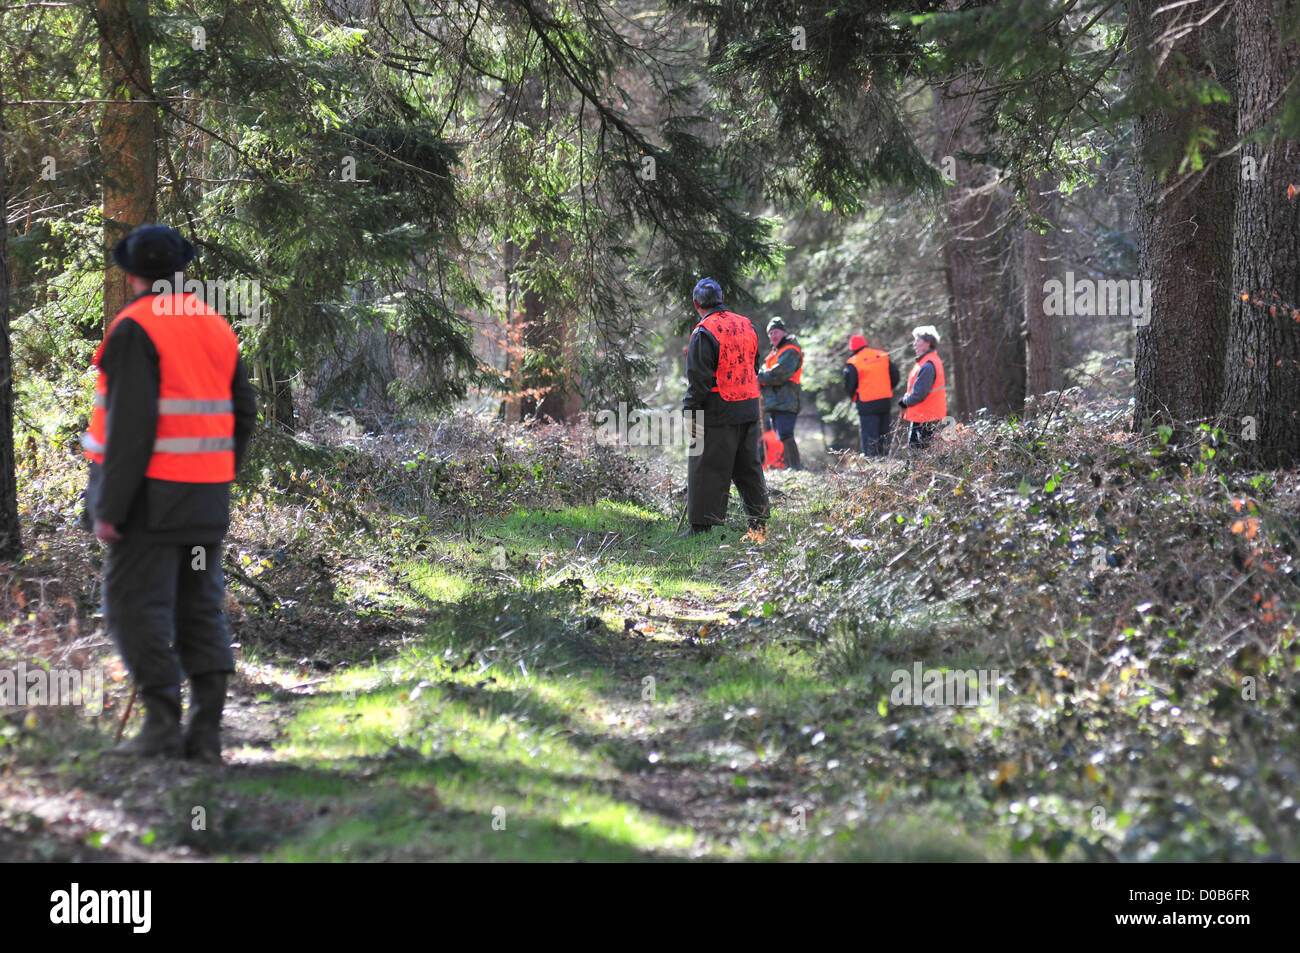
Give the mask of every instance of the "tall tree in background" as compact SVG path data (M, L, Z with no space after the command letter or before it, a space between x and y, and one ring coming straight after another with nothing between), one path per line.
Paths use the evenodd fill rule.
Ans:
M99 143L100 157L103 168L103 204L106 263L103 296L104 328L131 298L124 274L107 255L115 243L134 227L157 219L157 150L158 108L154 101L148 33L148 0L96 0L96 23L99 33L100 74L105 103Z
M1291 466L1300 461L1300 88L1300 4L1295 0L1240 0L1235 9L1238 74L1238 135L1247 141L1242 154L1243 179L1237 196L1230 327L1226 349L1226 391L1223 405L1255 463L1267 466Z
M1058 203L1051 184L1045 176L1032 176L1026 184L1026 210L1029 220L1023 235L1024 319L1027 371L1026 389L1028 394L1039 395L1061 388L1062 383L1061 350L1059 346L1060 331L1058 323L1045 309L1045 290L1047 281L1059 278L1060 253L1055 230Z
M1215 415L1222 396L1232 267L1233 211L1238 166L1229 161L1206 162L1205 153L1232 140L1235 108L1220 81L1231 75L1233 58L1231 34L1224 29L1230 11L1225 4L1215 9L1209 0L1173 6L1158 0L1131 0L1129 7L1132 49L1131 79L1139 173L1136 185L1140 279L1150 280L1149 323L1137 330L1135 362L1136 388L1135 427L1150 419L1177 423Z
M8 186L6 140L7 133L4 115L3 69L0 67L0 559L14 559L21 553L21 527L17 507L15 460L13 433L14 404L13 389L13 367L10 338L10 288L8 242Z
M952 334L949 395L950 409L967 415L983 407L998 415L1018 412L1023 406L1025 390L1025 342L1019 331L1021 323L1010 277L1013 268L1010 219L996 169L971 161L988 152L974 125L979 115L977 81L962 75L935 91L936 147L943 163L950 160L956 184L950 187L946 198L947 230L944 246Z

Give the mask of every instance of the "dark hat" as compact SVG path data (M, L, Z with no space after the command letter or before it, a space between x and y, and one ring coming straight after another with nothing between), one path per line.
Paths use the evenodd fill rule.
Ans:
M778 328L785 331L786 327L781 317L777 316L772 318L768 323L766 329L769 332L775 328Z
M714 279L706 277L700 280L695 287L693 293L693 302L701 307L716 306L722 305L724 299L722 291L719 285Z
M115 263L129 274L149 280L156 280L170 277L183 270L186 265L198 256L194 246L174 229L165 225L152 224L138 226L112 248L112 257Z

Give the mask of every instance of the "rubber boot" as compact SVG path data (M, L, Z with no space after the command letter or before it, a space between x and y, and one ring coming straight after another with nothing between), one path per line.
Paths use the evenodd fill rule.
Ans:
M802 470L798 448L793 437L782 441L786 465L789 469L796 470Z
M140 689L138 695L145 712L145 722L141 730L135 737L113 749L111 754L147 758L180 757L184 749L180 725L181 703L179 686L162 689Z
M184 750L187 759L213 764L222 764L220 727L227 686L227 673L215 672L191 676L191 712L185 735Z
M677 534L677 538L685 538L705 533L709 533L712 529L712 525L708 524L691 524L688 528Z

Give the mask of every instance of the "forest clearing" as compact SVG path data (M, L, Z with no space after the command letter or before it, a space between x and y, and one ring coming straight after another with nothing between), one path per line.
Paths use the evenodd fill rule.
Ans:
M1300 0L249 0L21 0L0 6L0 860L32 865L38 919L56 928L105 924L115 883L178 891L268 862L994 862L1026 884L1027 916L1051 917L1048 877L1093 877L1092 918L1157 913L1250 923L1247 874L1184 881L1147 865L1300 861ZM974 877L954 903L994 903L1003 880ZM68 874L62 863L102 862L123 880ZM188 919L192 903L159 894L158 914Z

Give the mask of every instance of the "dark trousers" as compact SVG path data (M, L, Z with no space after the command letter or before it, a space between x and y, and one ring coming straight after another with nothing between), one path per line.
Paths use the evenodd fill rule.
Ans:
M858 404L858 410L860 422L860 429L861 453L868 456L882 455L886 453L888 447L891 427L891 416L889 412L881 413L869 413L864 410L862 404Z
M779 439L783 441L793 439L798 413L774 411L769 414L773 428L776 432Z
M725 525L728 498L731 484L735 483L751 521L766 521L769 515L768 494L759 456L761 422L754 421L746 424L706 426L703 431L701 453L695 456L688 456L688 520L693 525Z
M104 610L106 627L133 678L142 690L179 686L184 677L215 672L234 673L234 660L223 610L224 595L220 544L193 545L155 544L127 538L109 547L104 562Z
M794 432L798 416L795 412L771 411L770 415L772 426L783 445L786 469L798 470L802 468L798 447L794 439Z
M938 421L934 422L909 422L909 446L921 449L928 447L938 427Z

